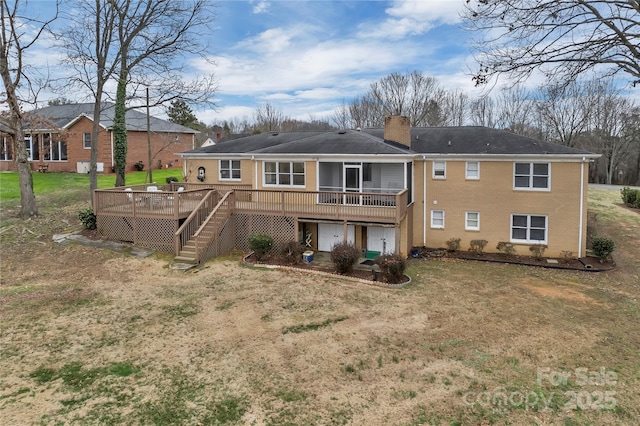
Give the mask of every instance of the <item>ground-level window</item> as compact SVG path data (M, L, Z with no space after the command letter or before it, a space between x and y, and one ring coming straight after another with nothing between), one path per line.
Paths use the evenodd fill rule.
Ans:
M513 214L511 216L511 241L516 242L540 244L546 244L547 240L548 221L548 217L545 215Z
M479 230L480 228L480 219L479 212L466 212L465 215L465 229L468 230Z
M466 167L465 178L475 180L479 179L479 162L477 161L473 161L469 162L466 162Z
M540 190L547 190L551 187L549 185L550 177L550 163L514 163L514 188L517 189Z
M83 133L83 148L86 149L91 149L91 136L92 136L90 132L87 132Z
M433 161L433 178L436 179L445 179L446 177L446 162L444 161Z
M264 162L264 185L283 186L305 186L305 162Z
M220 160L220 168L219 166L220 174L220 180L241 180L241 175L240 160Z
M11 143L9 138L5 136L3 136L1 141L0 142L0 160L12 160Z
M432 210L431 213L431 228L444 228L445 224L444 219L445 221L445 215L443 210Z

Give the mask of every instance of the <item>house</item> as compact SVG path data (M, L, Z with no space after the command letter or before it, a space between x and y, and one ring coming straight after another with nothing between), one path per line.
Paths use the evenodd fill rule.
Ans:
M233 223L225 238L232 238L235 247L246 249L248 234L259 231L269 233L278 243L296 239L314 250L329 251L336 242L348 241L369 253L396 252L407 255L413 246L446 247L447 240L461 238L461 249L466 249L472 240L488 240L485 251L497 251L496 246L501 241L513 243L518 254L530 254L529 247L537 243L547 246L545 256L561 256L570 252L575 257L584 257L586 249L587 187L589 163L599 155L490 128L474 127L411 128L407 117L386 117L384 129L263 133L180 153L187 182L201 183L232 195L225 214ZM176 255L184 245L176 243Z
M49 106L29 112L29 123L25 124L25 142L32 170L46 170L50 171L88 173L90 158L94 103L83 103ZM181 160L176 153L194 148L197 131L154 117L150 117L152 163L154 168L179 166ZM127 138L128 142L127 163L127 171L134 170L134 163L142 161L148 169L147 114L131 109L126 112ZM98 172L111 172L114 165L113 131L114 103L104 102L101 111L97 166ZM0 171L16 170L15 157L12 143L8 135L2 134L0 141Z

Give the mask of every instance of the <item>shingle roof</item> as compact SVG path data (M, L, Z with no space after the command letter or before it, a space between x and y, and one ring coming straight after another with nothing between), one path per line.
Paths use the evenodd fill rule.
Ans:
M573 155L592 154L589 152L515 134L509 131L478 126L462 126L458 127L435 127L411 128L412 151L422 154L484 154L497 155L538 155L542 154ZM377 137L383 138L383 129L366 129L362 131Z
M231 141L222 141L213 146L203 147L186 153L242 153L265 154L327 154L350 155L364 155L413 154L410 150L398 143L383 140L365 133L351 130L344 131L311 131L263 133L242 138Z
M594 155L590 152L514 134L508 131L477 126L462 126L460 127L435 127L415 128L411 130L411 149L397 142L384 140L384 129L365 129L361 131L312 131L265 133L249 136L186 152L182 154L288 154L366 155L412 155L416 154L453 155Z
M57 128L63 128L74 120L83 115L93 120L93 103L83 103L79 104L54 105L45 107L30 112L49 121ZM150 129L155 132L176 133L187 133L194 134L199 132L192 129L161 119L152 116L150 119ZM146 114L134 109L130 109L126 111L126 126L128 131L146 131L147 127L147 118ZM104 101L100 118L100 123L107 128L112 128L115 111L115 104Z

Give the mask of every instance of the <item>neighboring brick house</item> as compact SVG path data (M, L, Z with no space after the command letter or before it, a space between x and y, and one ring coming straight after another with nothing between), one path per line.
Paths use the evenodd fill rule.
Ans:
M571 251L574 257L583 257L586 251L587 189L589 163L599 155L514 134L507 131L478 127L410 128L408 117L386 117L384 129L264 133L181 153L184 160L184 174L190 182L200 181L215 186L237 187L236 210L246 209L237 222L245 225L236 228L237 247L242 247L248 227L277 235L277 240L296 239L306 242L315 250L328 251L334 243L346 240L353 243L360 249L375 252L397 252L407 255L412 246L446 247L446 240L460 237L462 249L467 249L471 240L484 239L488 241L485 251L495 251L498 241L512 242L519 254L530 254L528 247L534 244L545 244L547 256L560 256ZM281 215L287 219L278 226L275 220L251 219L253 210L264 217Z
M93 122L93 103L49 106L29 112L31 125L26 124L24 132L28 155L34 171L46 164L48 171L88 173L89 169L91 138ZM152 162L154 168L180 165L180 157L175 154L194 148L197 131L154 117L150 117ZM133 171L135 162L142 161L148 169L147 117L144 113L131 109L126 112L127 140L128 146L126 171ZM114 112L114 104L104 102L101 114L97 164L98 172L110 173L114 164L112 131ZM16 170L15 157L11 138L4 134L0 138L0 171L9 171Z

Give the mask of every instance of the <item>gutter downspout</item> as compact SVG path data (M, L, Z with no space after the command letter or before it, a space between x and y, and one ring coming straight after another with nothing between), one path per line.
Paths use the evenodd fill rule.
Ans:
M583 229L583 221L584 209L583 205L584 201L584 171L585 157L583 157L580 170L581 175L580 184L580 197L579 220L579 233L578 244L579 242L578 251L578 258L582 258L582 251Z
M427 182L427 176L426 159L424 155L422 156L423 162L423 213L422 217L423 223L423 246L426 246L426 234L427 230L426 217L426 206L427 188L426 190Z
M258 162L256 161L254 156L252 156L251 159L254 163L254 183L255 181L254 189L257 190L258 188Z

